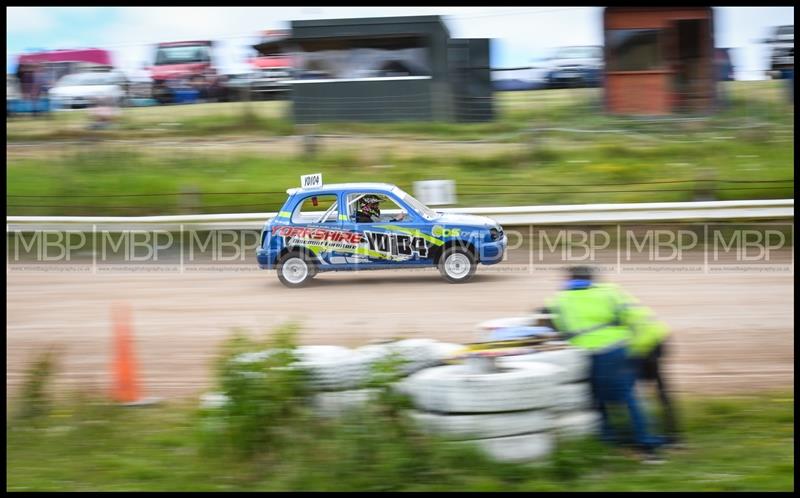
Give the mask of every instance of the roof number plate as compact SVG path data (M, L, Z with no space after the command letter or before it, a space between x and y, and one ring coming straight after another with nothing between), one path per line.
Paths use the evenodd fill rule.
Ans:
M323 185L321 172L316 174L304 175L301 176L301 187L305 189L312 188L318 188Z

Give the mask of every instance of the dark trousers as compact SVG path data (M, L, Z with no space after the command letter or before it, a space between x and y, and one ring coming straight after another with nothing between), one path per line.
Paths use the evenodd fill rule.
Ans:
M632 360L637 370L637 380L655 383L656 391L661 407L663 415L663 424L665 432L670 438L675 439L678 435L677 417L673 402L670 397L662 372L662 362L667 350L665 343L660 343L657 347L643 358Z
M610 423L609 410L611 405L624 405L627 409L633 430L633 437L636 445L643 448L653 448L663 443L663 439L652 435L648 431L645 413L641 408L634 389L637 371L634 364L629 361L626 349L622 347L602 353L591 355L591 361L590 380L596 408L600 412L602 419L602 438L609 442L620 442Z

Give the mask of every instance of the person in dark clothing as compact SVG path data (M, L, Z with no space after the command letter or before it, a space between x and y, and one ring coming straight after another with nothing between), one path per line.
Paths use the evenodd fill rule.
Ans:
M655 390L661 407L663 427L666 437L666 443L671 446L679 446L683 444L678 426L676 409L670 395L669 390L664 378L662 364L667 351L667 340L661 340L652 349L641 355L630 357L637 370L637 380L641 382L655 383Z
M379 222L381 221L380 216L381 216L380 209L380 199L376 196L367 195L358 200L358 207L356 215L356 221L361 223L362 222L366 223Z
M637 377L637 364L630 359L631 346L636 343L636 322L630 322L628 310L636 301L616 286L595 283L591 269L587 267L574 267L569 270L569 276L563 290L556 294L548 303L547 310L551 313L553 326L572 346L587 350L590 354L590 382L595 408L600 412L602 419L602 439L608 442L621 443L611 424L609 408L614 405L626 406L629 416L635 444L642 452L645 463L659 463L663 461L655 450L665 442L663 437L651 434L648 429L647 417L638 400L635 385Z
M385 220L381 218L380 204L381 200L378 196L372 195L365 195L358 200L358 208L356 214L356 221L360 223L373 223L385 221L390 221L394 222L403 220L405 216L405 213L400 213L397 218L394 218L390 220Z

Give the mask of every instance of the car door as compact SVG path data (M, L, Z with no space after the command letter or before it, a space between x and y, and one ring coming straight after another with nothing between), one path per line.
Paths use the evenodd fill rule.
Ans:
M346 198L347 211L345 227L360 235L360 248L352 262L354 269L364 269L393 268L426 265L430 260L430 238L424 235L425 220L399 198L390 192L357 191L347 193ZM357 221L358 200L367 195L381 197L381 220L368 222ZM402 219L397 219L401 211L404 215Z
M302 196L297 202L291 216L291 228L288 245L302 246L315 255L322 269L336 269L339 265L335 256L338 248L346 245L346 238L342 234L342 220L339 214L339 196L335 193L310 193Z

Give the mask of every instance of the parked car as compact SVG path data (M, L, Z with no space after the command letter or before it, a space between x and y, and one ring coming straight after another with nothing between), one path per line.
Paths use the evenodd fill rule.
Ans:
M156 46L155 61L150 70L153 83L153 97L161 103L172 103L189 101L185 96L191 93L202 99L218 100L223 97L224 87L224 81L217 72L213 54L214 42L206 40L201 41L191 41L160 43ZM191 88L195 92L188 92Z
M49 92L50 100L55 108L68 109L89 107L99 100L110 101L116 106L122 106L125 102L127 91L127 80L123 74L118 72L85 72L66 75L61 78Z
M261 269L276 269L280 281L288 287L303 287L319 272L398 268L437 267L445 280L452 283L466 282L472 277L478 264L494 265L503 259L507 243L507 237L498 223L491 219L479 216L448 214L434 211L395 185L380 183L358 183L322 185L321 177L314 187L289 189L287 199L277 217L266 222L256 254ZM367 222L363 217L365 207L370 207L372 215Z
M545 85L549 88L580 87L591 87L600 86L603 67L603 48L599 46L572 46L559 48L552 56L544 60L538 69L545 69Z
M287 56L261 56L250 59L250 64L254 70L252 84L252 90L261 97L271 97L284 95L288 93L290 89L290 81L294 78L293 62L291 57Z
M493 91L522 91L537 90L543 87L541 83L534 81L528 81L520 79L500 79L492 81L492 87Z
M787 25L774 28L772 37L764 41L771 46L770 65L770 76L777 79L788 78L788 72L793 70L793 54L794 48L793 25Z
M544 84L543 80L528 68L522 69L505 69L492 71L492 87L494 91L518 91L535 90L543 88Z
M144 101L149 101L153 100L153 81L148 71L144 69L130 71L126 76L128 81L127 90L127 100L132 105L142 105Z
M14 75L7 74L7 117L17 113L18 111L18 103L21 98L21 93L19 87L19 83Z
M274 67L267 67L249 66L246 70L242 70L226 75L226 92L231 99L238 100L249 99L253 100L275 98L287 95L290 90L290 82L293 78L294 72L290 66L277 63Z

